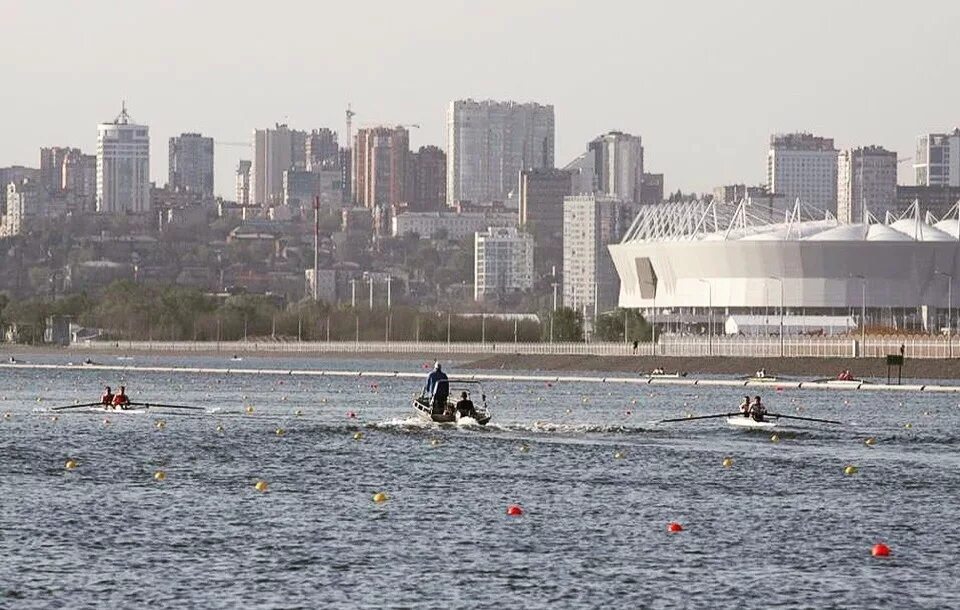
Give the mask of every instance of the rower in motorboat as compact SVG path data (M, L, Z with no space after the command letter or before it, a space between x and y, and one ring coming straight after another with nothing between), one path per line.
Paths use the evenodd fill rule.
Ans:
M479 381L471 380L447 379L445 375L443 379L436 379L435 386L441 390L430 395L426 390L414 398L413 405L419 416L423 419L437 423L475 422L484 426L491 418L486 401L486 395ZM459 400L454 402L450 396L458 396ZM472 400L479 395L479 401Z

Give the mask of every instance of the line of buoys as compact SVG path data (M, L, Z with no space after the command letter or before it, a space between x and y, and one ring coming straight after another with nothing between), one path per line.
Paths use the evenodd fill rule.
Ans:
M877 557L888 557L891 553L891 549L886 544L882 543L878 543L873 545L871 552L872 556Z
M380 504L385 502L389 499L388 495L384 492L378 492L374 494L372 499L374 503Z
M506 514L509 516L521 516L525 513L522 507L516 504L511 504L507 507Z
M667 531L671 533L678 533L683 531L683 528L681 524L677 522L669 522L667 525Z

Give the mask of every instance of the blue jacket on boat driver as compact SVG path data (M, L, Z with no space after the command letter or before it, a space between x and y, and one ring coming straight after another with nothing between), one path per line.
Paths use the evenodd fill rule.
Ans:
M441 397L444 403L449 393L448 385L446 382L448 378L446 374L442 372L442 365L437 361L434 366L434 370L428 375L423 392L424 395L434 399L438 402L440 402Z

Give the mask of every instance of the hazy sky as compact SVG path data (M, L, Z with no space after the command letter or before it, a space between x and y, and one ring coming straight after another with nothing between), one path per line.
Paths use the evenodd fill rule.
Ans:
M722 183L765 181L765 155L770 132L804 130L835 138L839 147L879 144L911 157L916 135L960 126L960 1L916 0L912 2L809 0L803 2L757 1L449 0L355 1L99 0L73 1L0 0L3 28L0 34L0 165L38 165L40 146L71 145L95 153L97 123L114 119L124 98L134 119L151 127L151 176L160 185L167 181L167 137L194 130L222 141L249 141L252 129L284 121L297 128L331 127L343 133L345 104L352 101L356 125L386 122L422 125L411 133L411 145L443 144L446 102L467 97L553 103L557 115L557 166L580 154L589 138L614 128L642 135L648 171L665 172L667 188L704 191ZM217 193L233 198L236 160L251 157L247 147L216 147ZM901 182L913 184L909 161L901 165Z

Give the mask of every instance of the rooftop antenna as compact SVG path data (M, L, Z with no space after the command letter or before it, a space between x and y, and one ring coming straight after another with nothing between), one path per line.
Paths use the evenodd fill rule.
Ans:
M127 111L126 107L125 100L122 100L122 106L120 115L115 119L115 124L128 124L130 121L130 117Z

